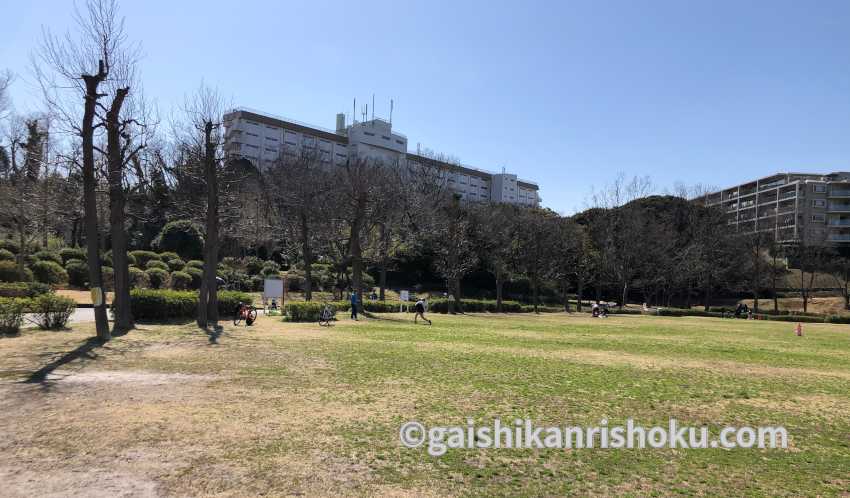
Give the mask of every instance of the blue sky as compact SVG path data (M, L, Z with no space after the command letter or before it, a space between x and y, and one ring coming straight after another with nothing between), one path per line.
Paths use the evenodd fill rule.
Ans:
M237 105L256 108L332 129L336 112L351 112L353 98L364 104L376 94L377 116L387 116L390 97L395 100L394 129L408 135L411 150L416 144L459 157L466 164L492 170L506 169L539 183L545 206L567 213L583 208L592 186L600 187L618 174L650 176L660 190L677 182L723 186L778 171L850 171L850 1L745 1L393 2L157 1L122 3L130 38L142 41L144 56L141 67L146 94L157 101L164 115L203 81L216 86ZM19 111L36 109L38 95L27 83L28 54L35 46L42 25L61 32L69 26L72 3L63 1L21 2L3 0L4 29L0 31L0 65L21 74L12 94Z

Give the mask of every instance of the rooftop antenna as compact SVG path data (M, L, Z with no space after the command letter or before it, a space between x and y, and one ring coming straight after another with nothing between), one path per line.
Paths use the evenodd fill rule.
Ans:
M390 106L389 121L390 125L392 124L392 120L393 106L393 100L392 98L390 102Z
M375 103L375 95L373 92L372 99L372 121L374 121Z
M352 125L356 123L356 98L354 98L353 103L352 121Z

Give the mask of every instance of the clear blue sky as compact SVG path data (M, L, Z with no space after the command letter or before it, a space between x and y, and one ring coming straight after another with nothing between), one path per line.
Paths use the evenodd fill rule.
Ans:
M415 2L148 1L123 3L129 36L143 42L142 72L147 95L156 99L164 114L204 79L240 105L260 109L332 129L336 112L351 112L352 97L365 104L376 93L377 115L387 116L390 98L395 99L394 128L408 136L411 150L417 143L459 157L464 163L490 170L505 168L540 184L544 205L565 213L582 208L592 185L600 186L619 173L651 176L660 189L678 182L726 185L778 171L850 171L850 1L723 1ZM19 110L32 110L36 100L25 80L28 54L35 46L42 24L60 32L70 24L70 1L20 2L2 0L4 26L0 33L0 65L22 74L13 94Z

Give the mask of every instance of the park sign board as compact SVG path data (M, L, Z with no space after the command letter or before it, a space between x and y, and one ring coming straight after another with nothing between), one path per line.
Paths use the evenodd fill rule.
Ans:
M401 290L399 294L400 294L400 300L404 302L409 301L409 291L405 290Z

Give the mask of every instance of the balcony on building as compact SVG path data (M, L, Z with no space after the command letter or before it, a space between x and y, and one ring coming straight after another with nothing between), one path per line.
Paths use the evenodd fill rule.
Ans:
M840 232L830 232L827 236L827 240L831 242L850 242L850 231L842 231Z
M839 186L835 185L831 186L828 193L828 197L833 198L850 198L850 185L844 184Z
M780 189L778 196L780 200L786 199L790 199L795 197L797 193L796 188L792 188L790 189Z
M757 183L754 182L749 184L744 185L739 188L739 197L749 196L755 194L757 190Z
M850 202L829 202L827 207L828 211L833 212L850 212Z

